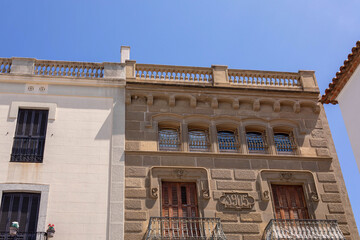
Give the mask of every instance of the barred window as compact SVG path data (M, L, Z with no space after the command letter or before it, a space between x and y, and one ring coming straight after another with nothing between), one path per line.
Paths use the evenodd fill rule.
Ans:
M294 140L292 136L292 135L284 133L274 133L274 140L277 152L280 153L293 153L293 152L296 147Z
M209 138L208 131L204 130L190 130L188 134L189 140L189 147L190 151L208 151L209 149Z
M236 151L238 148L238 144L237 135L235 131L218 131L217 135L218 141L219 150L222 151Z
M47 125L48 117L48 110L21 109L19 109L16 130L13 145L11 157L11 162L33 162L38 163L43 161L43 157Z
M165 129L159 129L159 150L168 151L175 151L179 150L181 144L179 134L180 136L178 129L163 128Z
M247 132L246 134L248 149L250 153L265 153L266 149L266 144L264 136L264 134L260 132Z

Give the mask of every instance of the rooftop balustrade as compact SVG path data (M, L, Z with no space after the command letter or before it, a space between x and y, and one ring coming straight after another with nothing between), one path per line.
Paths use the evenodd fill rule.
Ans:
M81 78L125 78L129 82L153 83L198 86L213 86L237 88L242 88L288 90L292 90L301 91L306 90L318 92L318 88L313 71L285 72L278 72L249 70L229 69L225 66L214 65L210 68L202 67L173 66L169 65L139 64L132 60L127 60L123 63L100 63L78 62L39 60L27 58L0 58L0 74L28 74L38 76L51 76Z
M219 218L186 218L164 217L150 217L149 223L145 238L147 240L157 240L161 239L182 240L226 240L225 234L222 229L221 223Z
M155 81L168 81L175 82L196 83L211 83L213 78L212 73L212 69L210 68L193 67L173 66L160 65L144 64L137 64L135 69L136 73L136 79L140 80Z
M34 68L34 74L37 75L60 76L81 77L96 78L100 78L104 77L104 64L102 63L75 62L60 61L36 60Z
M250 70L241 70L229 69L228 72L229 83L236 85L259 86L264 86L282 88L300 88L302 87L300 79L301 77L300 73L282 72L256 71Z
M292 220L272 219L267 226L264 233L264 240L293 239L312 239L335 240L345 240L344 236L340 229L336 220Z
M0 73L10 73L11 68L12 60L7 58L0 58Z

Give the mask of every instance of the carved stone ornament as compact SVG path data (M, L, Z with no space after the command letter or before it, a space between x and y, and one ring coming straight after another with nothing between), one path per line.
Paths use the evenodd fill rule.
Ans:
M210 199L210 195L209 190L205 189L202 189L204 190L200 190L202 191L202 195L203 199L208 200Z
M284 172L280 173L280 179L282 180L289 181L293 179L293 174L289 172Z
M312 201L317 202L319 201L319 198L317 193L316 192L312 192L310 193Z
M220 198L220 203L223 204L226 209L234 209L238 210L247 209L252 209L255 203L255 199L252 197L247 194L249 193L223 193L223 194Z
M151 197L156 199L157 197L158 199L158 188L152 188L151 191Z
M264 191L263 194L262 199L267 201L270 200L270 194L268 190Z
M183 169L178 169L174 170L175 173L178 178L184 177L183 176L185 172L185 170Z

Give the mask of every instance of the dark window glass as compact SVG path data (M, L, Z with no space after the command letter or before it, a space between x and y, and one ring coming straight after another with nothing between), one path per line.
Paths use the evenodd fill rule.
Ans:
M48 110L19 109L17 124L13 145L11 157L11 162L42 162L43 160L44 147L45 143L46 131L48 116Z
M204 130L190 130L189 133L189 147L191 151L208 151L209 145L208 136L208 132Z
M264 137L262 133L258 132L248 132L246 133L248 149L250 153L254 153L258 152L262 153L265 152L265 148Z
M179 133L177 129L161 129L159 132L159 150L172 151L174 151L179 150L180 144Z
M227 131L218 131L217 138L218 136L218 140L219 150L222 151L236 151L238 147L237 139L236 136L235 132Z
M15 239L9 236L9 228L11 223L15 221L19 223L19 231L16 239L29 240L36 240L36 235L39 209L40 201L40 194L32 193L3 193L1 204L0 219L0 239Z
M274 136L274 140L276 148L278 153L292 153L295 146L293 143L293 141L289 134L283 133L275 133Z

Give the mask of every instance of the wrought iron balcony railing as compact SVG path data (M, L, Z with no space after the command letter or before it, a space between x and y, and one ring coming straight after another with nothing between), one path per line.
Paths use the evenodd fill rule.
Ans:
M187 218L165 217L150 217L148 228L146 234L146 240L158 240L162 239L181 240L226 240L225 234L222 229L221 223L219 218Z
M267 226L264 233L264 240L290 239L321 239L325 240L329 239L334 240L345 240L344 236L340 229L336 220L292 220L272 219Z
M0 232L0 240L46 240L48 239L47 236L46 232L37 232L33 233L25 232L18 232L16 236L12 236L8 233L10 232Z

